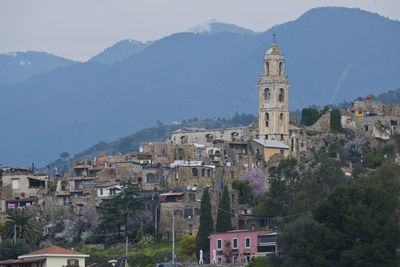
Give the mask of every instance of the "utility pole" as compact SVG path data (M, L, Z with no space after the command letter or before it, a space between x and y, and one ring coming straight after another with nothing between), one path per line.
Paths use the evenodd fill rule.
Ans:
M16 224L14 224L14 247L16 244Z
M174 215L173 213L172 220L172 261L174 264L175 266L175 224Z
M144 247L143 232L143 223L141 220L141 234L142 248L142 255L144 255Z
M155 244L157 244L157 236L158 228L157 224L158 208L158 203L155 210Z
M126 239L125 254L125 266L128 266L128 234L126 234Z

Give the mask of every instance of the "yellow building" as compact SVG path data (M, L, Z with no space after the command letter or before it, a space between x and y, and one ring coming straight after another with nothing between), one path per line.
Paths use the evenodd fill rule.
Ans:
M90 256L85 254L75 251L54 246L40 250L31 252L27 254L19 256L17 260L12 260L0 261L0 267L17 267L21 266L28 267L53 267L76 266L85 267L85 258Z

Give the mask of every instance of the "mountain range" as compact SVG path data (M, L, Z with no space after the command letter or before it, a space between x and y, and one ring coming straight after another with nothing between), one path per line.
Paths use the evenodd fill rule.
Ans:
M33 161L38 165L42 165L55 158L64 150L74 154L102 140L109 142L130 134L139 129L155 125L156 121L167 122L196 117L226 116L236 112L257 114L258 92L255 82L262 71L263 55L272 43L272 33L276 34L278 45L285 55L286 73L291 83L290 96L291 109L298 109L312 104L324 105L371 94L378 94L400 87L400 23L369 12L356 9L330 7L312 9L293 21L275 26L265 32L256 33L234 25L224 25L218 22L192 29L187 32L174 34L153 42L129 49L116 47L105 50L102 54L84 63L62 66L34 76L17 84L0 87L4 100L0 106L0 114L6 114L3 118L4 131L0 131L0 162L7 164L29 165Z
M29 78L39 74L45 73L51 70L56 68L68 66L78 63L74 61L43 52L27 51L29 52L11 52L4 54L0 54L0 85L15 84L23 81Z

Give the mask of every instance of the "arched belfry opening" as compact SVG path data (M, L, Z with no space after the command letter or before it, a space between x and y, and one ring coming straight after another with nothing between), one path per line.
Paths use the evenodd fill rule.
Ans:
M279 75L282 76L283 74L283 63L281 62L279 62Z
M264 67L266 67L265 72L266 76L269 76L269 62L266 62L266 66Z
M270 98L270 89L268 88L266 88L264 93L265 99L265 100L269 100Z
M283 102L284 100L285 95L284 97L284 91L281 87L279 90L279 102Z

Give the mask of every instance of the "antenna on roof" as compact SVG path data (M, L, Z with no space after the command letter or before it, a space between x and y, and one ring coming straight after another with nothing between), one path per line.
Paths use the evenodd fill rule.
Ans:
M276 41L276 35L277 34L273 33L273 43L277 42Z

